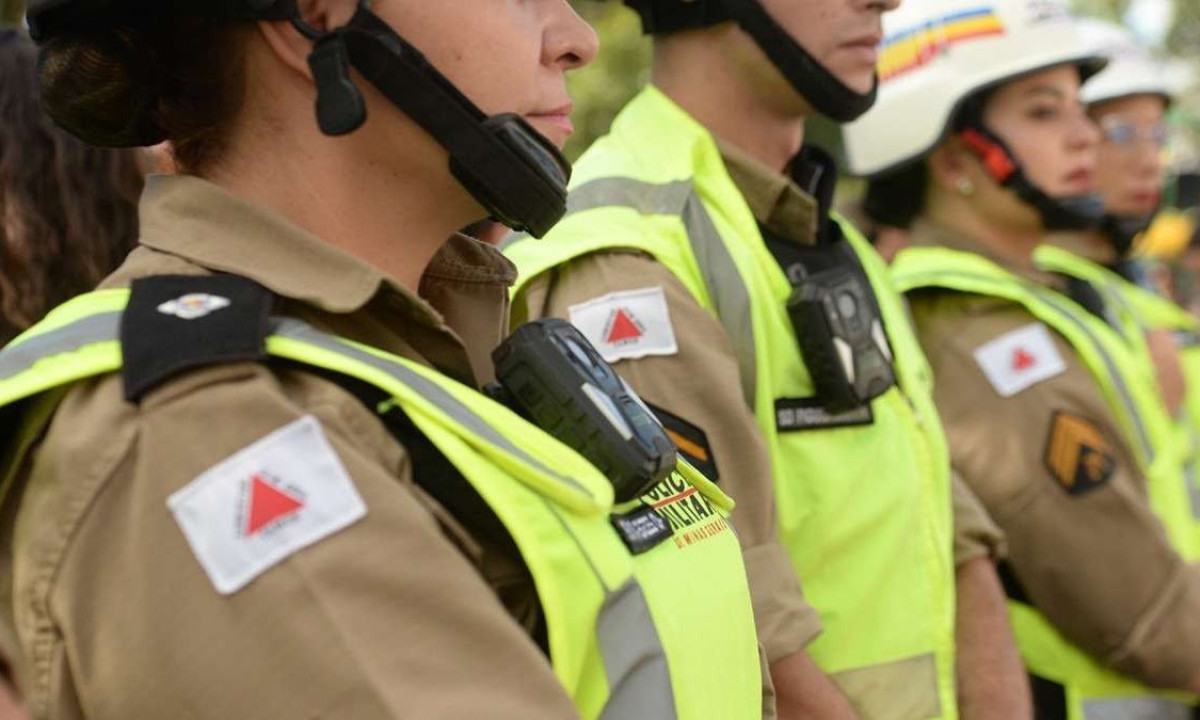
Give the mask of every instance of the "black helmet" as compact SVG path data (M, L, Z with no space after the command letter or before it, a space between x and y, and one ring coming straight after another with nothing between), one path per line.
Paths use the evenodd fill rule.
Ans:
M289 20L315 44L309 61L318 88L317 119L326 135L353 133L366 119L365 103L349 72L352 67L449 151L451 172L491 215L509 227L541 237L564 215L570 167L557 148L515 113L488 117L391 27L368 9L366 0L361 0L353 18L346 25L323 33L305 25L299 14L295 0L31 0L27 15L32 34L39 44L82 33L114 47L132 40L120 34L121 27L142 24L157 17L202 17L233 20ZM147 145L163 140L162 131L148 115L150 108L131 104L116 133L99 135L73 122L66 128L86 141L102 145Z

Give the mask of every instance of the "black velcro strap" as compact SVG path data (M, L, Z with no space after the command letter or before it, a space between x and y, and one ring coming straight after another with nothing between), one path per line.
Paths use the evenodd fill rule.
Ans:
M1101 292L1091 283L1083 279L1071 276L1064 276L1066 280L1066 294L1074 301L1091 314L1109 325L1113 324L1109 315L1107 305Z
M302 365L306 371L320 376L342 388L380 418L392 436L405 449L411 464L413 481L464 526L475 540L507 558L527 576L532 587L532 575L514 539L491 507L470 482L415 424L401 408L388 402L389 396L384 391L360 379L330 371ZM545 654L549 654L548 629L542 612L531 632L532 637Z
M121 320L122 370L126 400L137 403L153 388L185 370L221 363L265 360L265 343L275 296L250 279L232 275L207 276L161 276L135 280L132 285L132 295Z

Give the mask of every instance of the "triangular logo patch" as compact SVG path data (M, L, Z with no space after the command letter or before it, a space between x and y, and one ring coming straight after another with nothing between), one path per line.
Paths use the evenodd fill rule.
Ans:
M605 342L610 344L639 339L645 334L626 308L619 308L614 313Z
M251 485L249 493L247 518L244 535L251 537L277 521L294 514L305 507L304 500L285 491L268 482L262 475L256 474L251 479Z
M973 356L989 382L1001 397L1011 397L1031 386L1057 376L1067 371L1067 365L1047 326L1040 323L1032 323L1003 334L981 345L973 352Z
M663 287L657 286L643 289L616 292L579 304L569 306L569 319L596 348L608 363L651 356L667 356L676 354L678 349Z
M1013 370L1019 372L1027 370L1033 367L1037 363L1037 359L1035 355L1023 347L1018 347L1013 354L1012 366Z

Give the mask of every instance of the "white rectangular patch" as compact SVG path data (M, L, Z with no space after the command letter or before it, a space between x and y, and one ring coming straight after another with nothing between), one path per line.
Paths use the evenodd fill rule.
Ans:
M1067 366L1059 352L1047 327L1041 323L1033 323L996 338L974 350L974 357L987 378L1001 397L1010 397L1033 385L1058 375L1065 371Z
M166 501L195 555L220 594L234 594L258 576L296 552L356 522L366 515L366 505L314 416L305 416L266 436L209 469Z
M658 286L630 291L615 292L568 308L570 322L579 328L607 362L612 363L626 359L635 359L650 356L667 356L677 354L678 348L663 288Z

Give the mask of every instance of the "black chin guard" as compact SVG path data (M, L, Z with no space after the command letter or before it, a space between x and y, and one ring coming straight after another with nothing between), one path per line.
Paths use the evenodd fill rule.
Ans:
M317 118L323 133L340 136L358 129L367 117L360 91L354 86L349 73L351 66L443 146L449 152L451 173L493 218L512 229L542 238L565 214L570 165L554 145L519 116L511 113L488 117L413 47L378 17L361 5L349 24L318 37L309 61L318 87ZM311 34L299 23L300 32Z

